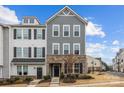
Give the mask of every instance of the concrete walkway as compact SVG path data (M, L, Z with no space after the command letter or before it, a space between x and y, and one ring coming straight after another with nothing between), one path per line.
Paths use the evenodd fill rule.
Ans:
M60 80L59 77L53 77L50 84L50 87L59 87Z
M93 87L101 85L105 85L109 84L110 85L115 84L119 84L124 83L124 81L112 81L114 82L109 82L99 83L87 84L74 85L68 87Z
M42 80L35 80L31 81L29 85L26 87L34 87Z

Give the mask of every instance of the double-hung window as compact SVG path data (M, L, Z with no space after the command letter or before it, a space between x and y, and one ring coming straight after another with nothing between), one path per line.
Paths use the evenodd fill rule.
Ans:
M17 58L21 58L22 56L22 48L21 47L17 47L16 50L16 56Z
M29 38L29 34L28 29L23 29L23 37L24 39L28 39Z
M75 71L74 69L75 73L80 73L80 63L75 63L74 66Z
M73 46L73 54L80 54L80 43L74 43Z
M60 35L60 25L53 25L52 30L52 36L55 37L59 37Z
M23 65L23 75L28 75L28 66L27 65Z
M29 58L29 48L28 47L24 47L23 50L23 57L27 58L28 56Z
M63 25L63 37L70 37L70 25Z
M38 39L42 39L42 30L41 29L37 29L37 36L36 34L37 38Z
M18 66L17 67L17 73L18 75L22 75L22 66L20 65Z
M37 55L36 53L36 57L40 58L41 56L42 58L42 48L37 48L36 51Z
M17 29L16 32L16 39L22 39L22 29Z
M52 50L52 54L58 55L59 53L60 55L60 47L59 43L53 43L52 48L53 46Z
M70 54L70 44L68 43L64 43L63 46L63 54Z
M73 25L73 36L76 37L80 37L80 25Z

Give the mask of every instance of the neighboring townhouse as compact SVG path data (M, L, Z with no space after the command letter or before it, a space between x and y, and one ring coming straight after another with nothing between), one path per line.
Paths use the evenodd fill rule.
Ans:
M101 58L94 58L90 56L86 56L87 60L88 68L88 72L98 71L102 71L103 70L102 67L103 66Z
M118 51L115 57L116 58L113 58L112 62L113 60L113 71L120 72L124 72L124 48L121 48L119 51L119 53Z
M47 74L49 74L53 77L60 76L61 73L68 74L68 73L70 74L74 73L78 74L87 73L87 67L85 49L85 36L87 21L83 18L81 17L73 11L73 10L66 6L67 7L65 7L56 13L51 17L48 19L46 23L47 27Z

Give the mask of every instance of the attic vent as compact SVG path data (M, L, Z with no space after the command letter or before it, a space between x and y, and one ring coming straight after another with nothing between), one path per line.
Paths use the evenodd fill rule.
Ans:
M69 11L67 9L62 12L66 15L70 14L69 13Z

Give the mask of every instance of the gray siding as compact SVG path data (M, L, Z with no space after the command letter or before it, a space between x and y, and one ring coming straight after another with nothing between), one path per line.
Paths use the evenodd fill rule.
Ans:
M9 61L9 32L8 28L4 28L3 33L3 78L9 78L9 67L10 69L9 64L10 66Z
M85 54L85 24L81 22L78 18L75 17L77 16L57 16L56 18L51 21L47 24L47 55L52 55L52 43L60 43L60 55L62 55L63 51L62 46L63 48L63 43L70 43L70 52L72 55L73 51L73 43L80 43L80 49L81 47L80 54L83 55ZM54 24L59 24L60 26L60 37L52 37L52 25ZM70 37L63 37L63 25L65 25L68 24L70 25ZM73 25L80 25L80 37L73 37Z

